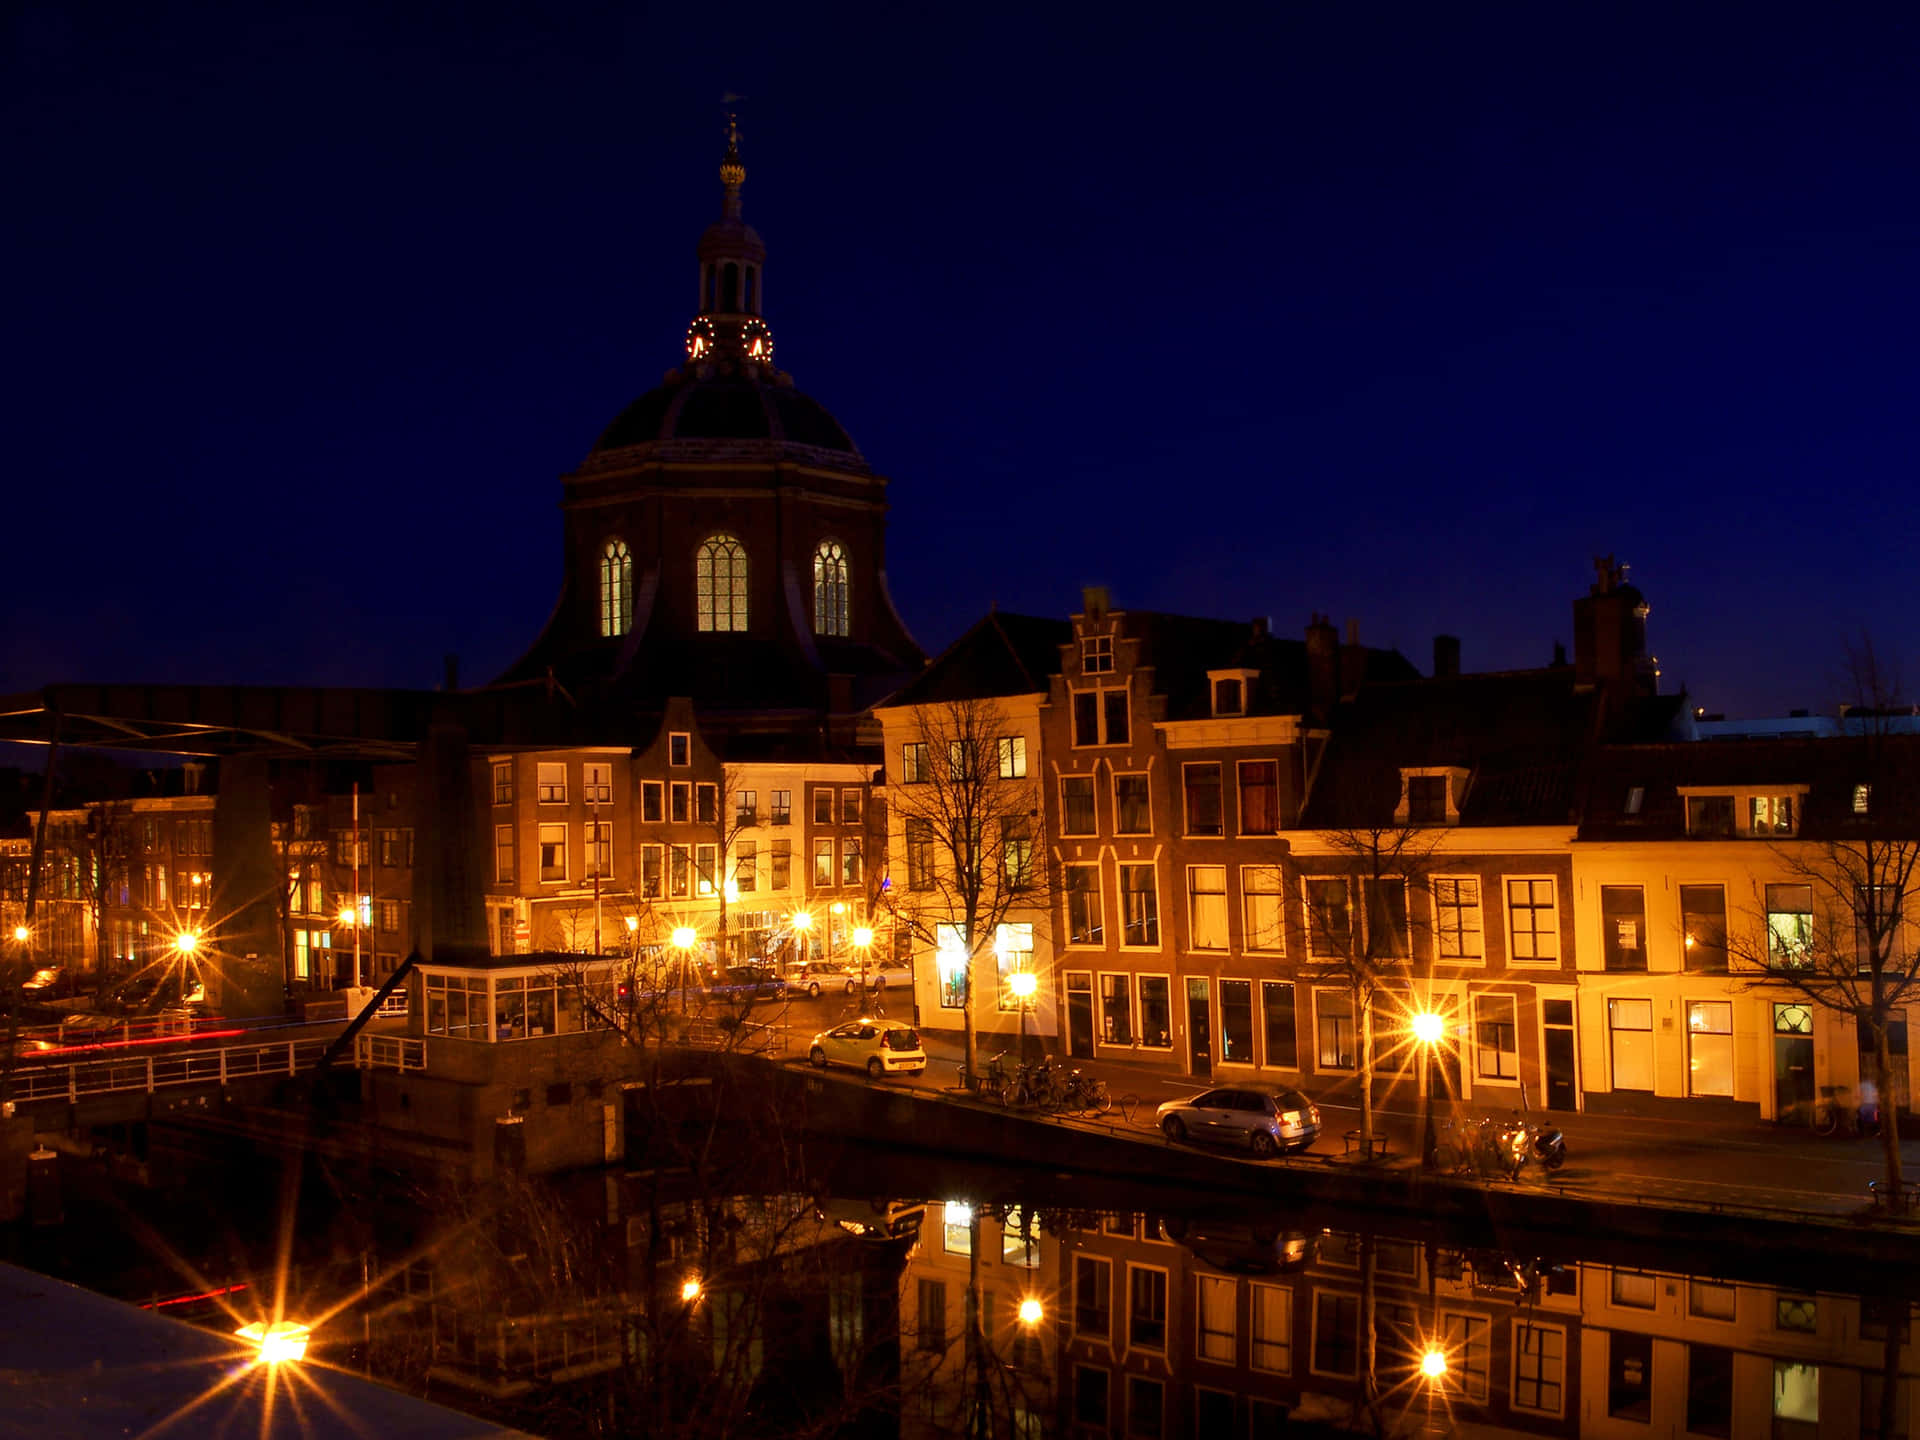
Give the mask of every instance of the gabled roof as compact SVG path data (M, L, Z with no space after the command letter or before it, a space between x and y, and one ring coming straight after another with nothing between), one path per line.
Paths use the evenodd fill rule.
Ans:
M1889 735L1876 737L1783 738L1601 747L1592 758L1584 791L1579 835L1582 840L1672 840L1687 836L1683 788L1721 790L1808 787L1799 807L1798 835L1810 839L1853 839L1876 836L1920 837L1920 736ZM1853 810L1854 787L1870 785L1867 815L1859 816ZM1628 814L1629 795L1641 791L1637 813Z
M1115 611L1122 622L1122 634L1141 643L1140 663L1154 668L1154 693L1165 696L1167 720L1211 717L1213 713L1208 672L1227 669L1248 669L1260 672L1246 700L1249 715L1305 715L1312 709L1307 647L1302 640L1277 638L1261 624L1135 610ZM1396 651L1366 648L1364 674L1367 681L1417 680L1419 671Z
M1401 772L1406 769L1453 768L1469 772L1459 799L1461 826L1571 823L1575 817L1581 761L1598 719L1593 689L1578 686L1570 666L1366 685L1335 708L1325 751L1317 765L1301 823L1305 828L1338 829L1390 824L1401 795Z
M1059 670L1061 648L1072 641L1072 625L1067 621L995 611L988 614L927 665L921 674L876 706L880 708L1046 693L1050 677Z

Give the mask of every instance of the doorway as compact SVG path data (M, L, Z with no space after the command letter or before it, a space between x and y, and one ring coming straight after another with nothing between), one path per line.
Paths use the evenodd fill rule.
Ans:
M1191 977L1186 980L1188 1015L1187 1028L1190 1052L1190 1073L1197 1077L1210 1078L1212 1069L1210 983L1205 977Z
M1574 1005L1572 999L1542 999L1546 1109L1572 1111L1578 1109L1575 1035L1574 1026Z
M1075 1058L1092 1058L1094 1054L1094 1012L1091 976L1089 972L1068 972L1066 976L1068 1035L1068 1054Z
M1773 1007L1775 1122L1808 1121L1814 1097L1814 1050L1811 1007L1803 1003L1775 1003Z

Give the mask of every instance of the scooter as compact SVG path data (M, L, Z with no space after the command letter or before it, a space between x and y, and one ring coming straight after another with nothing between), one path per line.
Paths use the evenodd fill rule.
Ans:
M1556 1127L1530 1126L1532 1133L1531 1154L1549 1172L1556 1171L1564 1165L1566 1158L1566 1140L1563 1131Z

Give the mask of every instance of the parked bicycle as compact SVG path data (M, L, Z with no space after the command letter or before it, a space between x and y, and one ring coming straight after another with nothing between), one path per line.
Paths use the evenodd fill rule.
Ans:
M960 1068L958 1078L962 1087L973 1093L980 1099L1003 1105L1007 1103L1012 1086L1012 1079L1004 1064L1005 1050L992 1055L980 1072L970 1071L963 1063Z
M1821 1086L1821 1099L1813 1108L1811 1123L1814 1133L1823 1137L1839 1134L1849 1137L1878 1135L1881 1122L1878 1104L1870 1095L1858 1106L1851 1105L1849 1088L1844 1086Z

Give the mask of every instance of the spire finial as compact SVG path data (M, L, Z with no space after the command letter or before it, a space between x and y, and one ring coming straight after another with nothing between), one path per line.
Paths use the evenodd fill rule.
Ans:
M744 183L746 172L739 153L740 134L735 110L729 109L725 113L727 146L720 168L720 176L723 187L723 215L725 219L738 220L741 216L740 192ZM730 104L744 98L729 92L723 98L723 104Z

